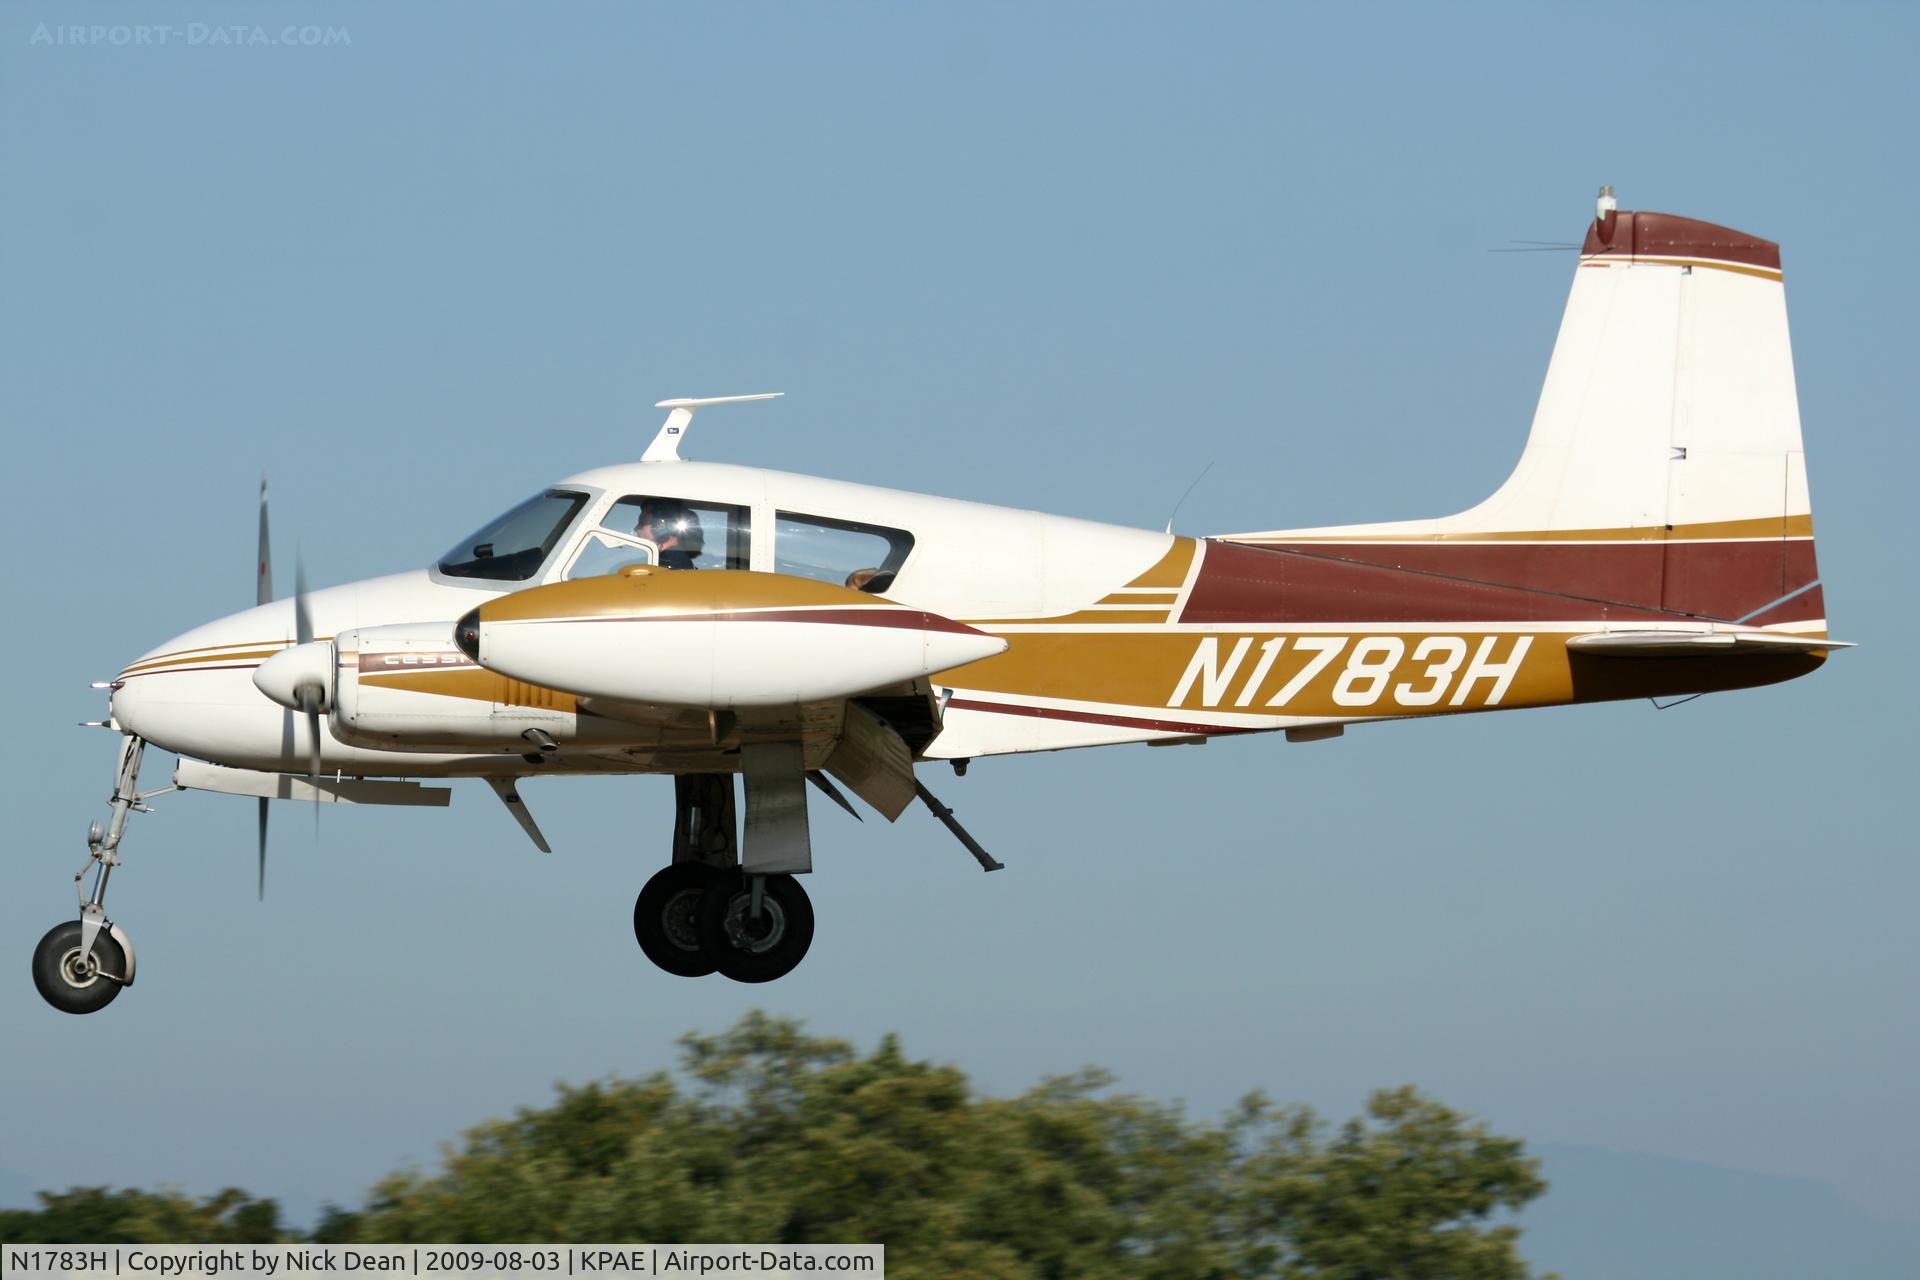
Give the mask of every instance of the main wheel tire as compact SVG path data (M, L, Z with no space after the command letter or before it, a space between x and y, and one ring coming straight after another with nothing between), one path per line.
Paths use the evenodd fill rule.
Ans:
M814 931L814 916L809 897L797 879L787 874L765 876L761 919L752 918L751 877L737 873L704 896L701 909L701 937L720 974L745 984L771 981L787 974L800 963L810 946Z
M74 919L55 926L40 941L35 950L32 969L35 986L49 1005L63 1012L76 1015L92 1013L106 1006L120 993L121 985L104 975L124 976L126 967L124 951L104 929L97 934L90 957L81 960L82 923Z
M713 973L716 966L702 943L701 907L708 890L724 883L729 873L701 862L679 862L662 869L649 879L637 897L634 910L634 932L641 949L655 965L666 972L685 977L698 977Z

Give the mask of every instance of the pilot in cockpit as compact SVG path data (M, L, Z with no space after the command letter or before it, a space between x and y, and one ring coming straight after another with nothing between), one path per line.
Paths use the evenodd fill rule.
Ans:
M648 499L642 503L635 531L637 536L653 543L659 548L659 564L669 569L693 569L697 567L694 562L704 549L703 531L697 515L682 502L669 499Z

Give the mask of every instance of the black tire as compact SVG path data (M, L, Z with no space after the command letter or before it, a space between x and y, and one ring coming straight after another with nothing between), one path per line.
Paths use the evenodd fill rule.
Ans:
M634 910L634 932L641 949L658 968L677 976L698 977L713 973L717 967L702 944L701 909L707 890L724 882L729 873L700 862L680 862L669 865L650 878L637 897Z
M701 906L701 937L719 972L732 980L751 984L772 981L792 971L805 956L814 935L814 915L808 895L795 876L783 874L764 876L763 915L757 924L751 918L751 880L743 874L734 874L720 888L707 892Z
M120 992L121 984L103 975L124 976L126 967L124 951L104 929L96 936L89 964L83 968L79 963L82 927L78 919L58 924L44 935L35 950L32 969L35 986L47 1003L57 1010L75 1015L95 1012L109 1004Z

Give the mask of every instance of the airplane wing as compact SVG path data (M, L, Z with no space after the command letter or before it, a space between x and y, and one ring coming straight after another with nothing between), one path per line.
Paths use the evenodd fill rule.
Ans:
M938 711L926 678L1004 651L1008 642L948 618L868 593L789 575L723 570L688 572L634 566L620 572L529 589L484 604L455 625L455 642L469 659L499 676L576 695L584 711L638 723L676 723L699 734L688 746L714 748L757 741L820 743L821 768L892 821L916 797L911 736L919 726L937 731Z

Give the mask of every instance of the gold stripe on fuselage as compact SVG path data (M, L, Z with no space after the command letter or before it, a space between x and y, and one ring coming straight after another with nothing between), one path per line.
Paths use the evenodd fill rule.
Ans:
M359 677L361 684L379 688L414 692L503 705L573 713L579 708L576 695L529 684L478 668L466 667L450 669L423 668L392 672L362 673Z
M1501 630L1430 623L1415 631L1371 631L1362 623L1349 629L1131 632L1026 632L1009 635L1009 651L935 676L938 685L967 691L1121 706L1295 717L1407 716L1550 705L1766 684L1812 670L1825 655L1627 659L1600 657L1568 650L1566 640L1596 627L1578 623L1560 632Z
M1065 614L1040 617L961 618L968 626L988 628L998 625L1139 624L1168 623L1193 564L1199 540L1180 536L1156 564L1119 589L1100 598L1095 604L1103 607L1078 609ZM1151 589L1155 598L1130 593Z
M251 661L256 662L275 655L285 649L284 645L273 648L244 650L232 652L202 653L194 656L174 657L164 657L141 662L129 667L122 672L122 676L148 673L164 669L184 667L194 664L209 664Z

